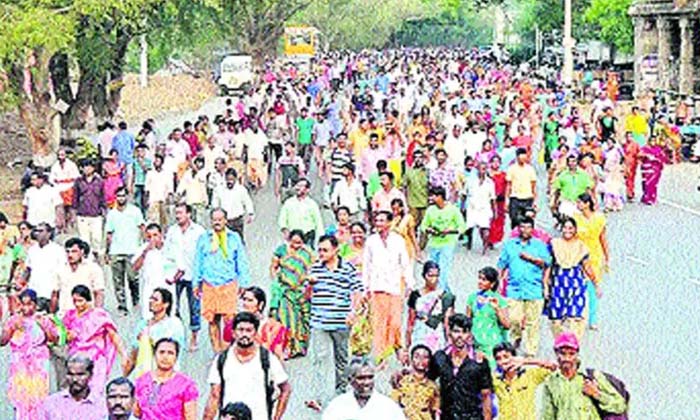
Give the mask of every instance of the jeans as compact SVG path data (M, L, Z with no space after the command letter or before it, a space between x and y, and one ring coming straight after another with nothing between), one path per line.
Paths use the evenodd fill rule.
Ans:
M329 352L332 346L333 351L335 378L335 394L338 395L344 393L348 383L345 371L348 361L349 348L348 344L349 334L349 330L340 330L328 331L317 329L312 329L310 337L310 346L308 354L311 359L313 376L313 383L317 386L322 387L326 382L324 367L329 359ZM317 399L324 403L330 399L324 389L320 389L315 392Z
M428 247L429 259L437 263L440 269L439 286L445 291L450 291L448 280L451 271L451 267L453 262L456 245L446 245L448 246L436 247Z
M147 207L145 199L145 185L134 185L134 201L135 205L139 208L144 216L146 215L146 211Z
M180 308L181 308L180 300L182 292L185 291L188 304L188 308L190 321L190 330L194 332L199 331L201 328L200 314L201 308L200 300L193 295L192 282L190 281L181 280L176 283L176 316L182 320Z
M127 303L124 283L127 282L130 293L133 307L139 304L139 280L136 273L133 269L131 261L131 256L127 255L110 255L111 263L112 278L116 297L119 309L127 310Z

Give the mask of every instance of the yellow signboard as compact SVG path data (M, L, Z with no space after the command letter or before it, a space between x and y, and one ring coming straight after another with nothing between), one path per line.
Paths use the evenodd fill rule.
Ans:
M287 56L298 56L303 55L314 56L315 54L316 35L318 31L316 28L308 26L293 26L291 27L286 27L284 34L284 54Z

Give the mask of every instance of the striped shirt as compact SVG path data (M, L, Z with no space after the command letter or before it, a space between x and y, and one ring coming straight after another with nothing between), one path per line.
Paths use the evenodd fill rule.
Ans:
M345 165L354 161L352 152L347 150L343 150L336 148L331 153L329 158L330 162L331 170L331 180L336 181L342 180L344 178L344 174L343 169Z
M313 293L311 299L311 315L310 324L312 328L328 331L343 330L348 328L345 321L351 310L351 294L361 292L363 288L359 274L351 263L339 258L336 270L331 270L322 262L315 263L310 269L310 276L313 282Z

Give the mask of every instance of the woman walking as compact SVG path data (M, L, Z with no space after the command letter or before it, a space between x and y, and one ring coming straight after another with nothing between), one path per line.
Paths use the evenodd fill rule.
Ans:
M71 294L73 299L74 307L64 315L63 320L67 333L68 357L78 354L88 357L95 363L90 387L97 392L103 393L114 362L116 354L119 354L124 370L128 360L123 342L118 334L116 325L107 311L101 308L94 307L92 303L93 299L91 291L85 285L78 285L73 288Z
M604 215L594 210L594 201L590 194L584 193L579 196L577 204L580 213L576 214L574 218L577 225L578 236L588 248L591 268L593 272L593 277L600 286L602 279L602 274L608 270L609 260L609 249L606 234L606 219ZM600 287L596 288L589 279L587 282L587 297L589 306L588 323L590 329L597 330L597 315L598 297L600 294Z
M473 320L472 332L476 349L483 352L489 362L491 369L495 369L496 365L493 355L493 350L495 346L508 340L508 331L510 327L510 321L507 308L509 303L497 292L499 272L494 267L484 267L478 273L477 291L470 295L467 300L466 315Z
M506 180L506 174L501 168L501 158L497 155L490 160L490 176L494 184L496 197L495 202L495 213L492 217L489 232L489 246L492 250L494 245L501 242L504 238L504 234L506 214L505 202Z
M641 200L642 204L651 205L656 204L657 200L657 188L663 171L664 165L671 162L666 155L663 145L656 137L652 137L647 145L641 148L639 154L639 159L641 162L641 166L643 193Z
M270 307L272 315L289 331L289 339L286 350L289 358L306 355L308 349L310 332L309 327L310 303L307 297L308 280L307 273L315 258L312 250L304 242L303 232L294 229L289 235L288 243L281 245L275 250L270 267L270 273L273 280L271 291Z
M111 208L115 205L116 199L116 191L125 184L123 182L125 170L124 164L118 161L119 154L116 149L112 149L109 153L109 158L103 162L102 166L104 179L104 195L107 207Z
M197 401L199 394L195 381L188 376L175 370L180 350L180 345L176 340L166 337L157 341L154 346L155 369L142 375L135 381L135 398L134 415L138 418L144 420L160 420L164 419L177 420L195 420L197 415Z
M9 357L9 372L7 378L7 398L14 408L15 420L34 420L40 417L39 410L43 401L49 394L49 361L50 355L48 344L56 341L57 337L53 323L49 320L36 314L38 300L37 295L32 289L26 289L19 296L20 303L19 313L10 317L6 323L0 336L0 346L10 345L11 353Z
M393 199L391 202L391 207L393 215L393 218L391 222L391 229L401 235L405 239L407 251L410 261L414 262L416 261L419 248L416 236L416 224L413 216L406 211L403 200L399 199Z
M573 332L581 340L585 330L584 312L586 307L586 291L587 287L586 278L591 279L598 295L597 279L592 269L587 246L577 236L577 223L573 218L568 218L563 221L562 228L562 237L552 239L551 246L553 257L553 264L550 284L545 286L548 299L545 311L551 322L551 327L554 338L566 331Z
M420 289L412 291L408 299L408 317L405 349L407 350L418 344L426 345L433 353L444 348L446 341L447 320L454 312L455 297L450 292L442 290L438 285L440 269L437 263L433 261L427 261L423 267L424 286Z

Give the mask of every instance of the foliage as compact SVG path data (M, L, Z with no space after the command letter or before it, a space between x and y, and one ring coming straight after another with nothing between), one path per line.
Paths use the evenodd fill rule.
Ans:
M632 20L628 13L633 0L592 0L590 5L585 12L585 20L597 29L599 38L603 41L612 45L621 52L628 53L632 52L634 47L634 30Z
M322 43L331 49L347 49L356 50L364 48L381 48L389 41L392 35L403 22L409 19L425 16L429 10L422 0L396 0L389 2L380 2L373 0L315 0L310 6L295 16L290 22L301 24L307 24L315 27L320 30Z

